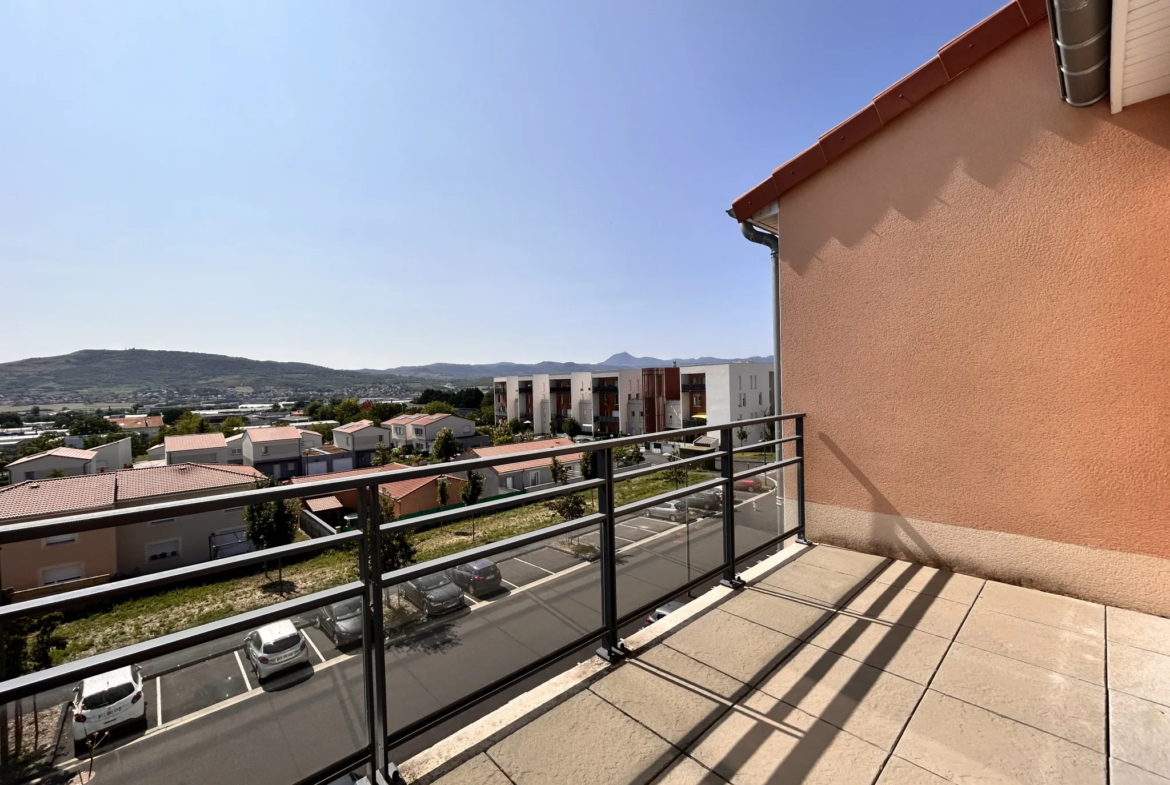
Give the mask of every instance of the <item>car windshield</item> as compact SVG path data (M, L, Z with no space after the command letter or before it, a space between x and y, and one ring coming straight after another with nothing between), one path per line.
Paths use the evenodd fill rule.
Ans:
M267 654L273 654L282 652L292 648L298 645L300 640L299 634L293 634L280 637L263 645L263 652Z
M98 709L110 706L130 696L135 690L135 686L130 683L124 683L99 691L87 696L83 700L83 707L87 709Z
M440 588L450 583L449 577L446 574L440 573L423 577L418 579L417 584L421 590L428 591Z
M359 615L362 607L362 602L360 598L355 598L336 604L333 608L335 618L342 620L350 619Z

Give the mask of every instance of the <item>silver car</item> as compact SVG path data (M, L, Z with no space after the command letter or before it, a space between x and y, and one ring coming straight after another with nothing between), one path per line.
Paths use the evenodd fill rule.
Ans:
M652 507L647 510L647 515L651 517L664 519L674 522L680 522L685 520L687 516L686 509L682 501L669 501L662 504Z
M289 620L279 620L250 633L244 642L245 653L259 681L262 681L277 672L309 662L307 643L303 633Z

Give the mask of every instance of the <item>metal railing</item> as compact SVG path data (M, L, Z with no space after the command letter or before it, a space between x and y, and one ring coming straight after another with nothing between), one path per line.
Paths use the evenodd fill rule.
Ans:
M12 524L0 528L0 546L47 537L98 530L240 506L356 491L359 524L356 529L300 542L0 606L0 649L5 646L5 627L20 619L110 600L294 557L303 557L341 546L357 546L358 580L11 679L0 670L0 705L6 705L119 668L248 632L269 623L353 598L363 598L361 653L367 744L300 781L299 785L322 785L345 773L366 766L393 780L395 770L388 751L451 719L579 649L600 640L599 656L611 661L625 656L619 629L669 600L717 578L725 586L740 587L735 566L792 537L805 541L803 413L792 414L544 449L502 456L407 468L205 497ZM390 588L595 526L599 532L600 622L521 666L389 732L386 657L388 632L384 605ZM692 576L688 555L687 581L629 611L619 614L618 581L619 548L615 528L620 517L719 488L723 494L721 522L722 556L720 563ZM482 470L506 464L580 453L591 463L593 478L390 522L380 521L379 486L387 482ZM451 523L588 490L597 492L597 510L578 518L391 571L382 570L382 537ZM796 468L796 526L744 551L736 553L735 482L789 467ZM636 467L615 475L614 449L653 441L686 439L714 431L721 431L719 450L684 460ZM721 469L717 477L621 505L615 503L615 483L672 468L688 467L719 458ZM771 423L778 434L787 420L794 423L794 435L734 448L733 429ZM735 472L734 455L773 446L777 460ZM783 459L781 450L789 441L796 447L794 456Z

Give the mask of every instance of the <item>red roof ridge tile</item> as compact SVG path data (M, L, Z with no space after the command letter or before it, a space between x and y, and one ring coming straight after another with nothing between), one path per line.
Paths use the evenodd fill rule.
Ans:
M1046 0L1014 0L940 48L935 57L876 96L870 104L822 136L818 142L775 169L769 177L732 202L732 212L737 221L744 221L814 174L934 92L950 82L1026 29L1047 17Z

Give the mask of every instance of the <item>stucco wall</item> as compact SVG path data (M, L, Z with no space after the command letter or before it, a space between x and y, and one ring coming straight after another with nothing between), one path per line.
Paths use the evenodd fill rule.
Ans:
M1030 538L1170 559L1170 103L1166 96L1110 116L1107 102L1079 110L1060 102L1049 29L1039 24L782 198L779 206L785 411L807 411L807 489L810 502L897 518L1014 536L1002 542L1018 549ZM883 540L869 519L824 513L810 516L810 535L857 545ZM987 538L971 536L969 564L992 565L1004 555L986 550Z
M117 571L114 529L103 529L78 533L76 542L45 546L43 539L39 538L5 545L0 552L0 572L4 587L19 590L34 588L41 585L41 573L43 569L59 565L80 563L82 567L82 577L92 577L105 574L112 575Z

